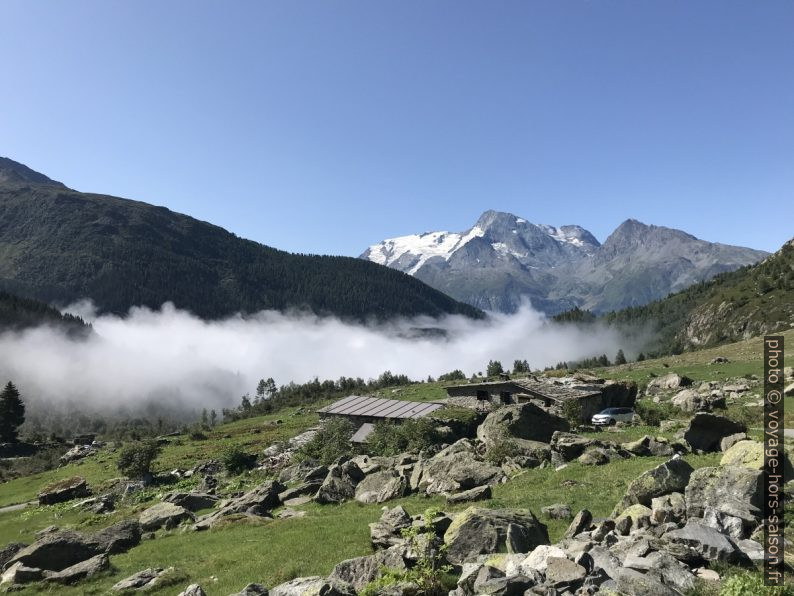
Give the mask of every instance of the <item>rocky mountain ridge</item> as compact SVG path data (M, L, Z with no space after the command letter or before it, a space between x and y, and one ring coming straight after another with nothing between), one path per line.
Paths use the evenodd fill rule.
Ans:
M360 257L410 274L457 299L487 310L513 312L527 299L539 310L553 314L576 307L602 312L642 305L724 272L757 262L768 254L763 251L703 241L679 230L645 224L633 219L626 220L602 244L586 229L574 225L560 226L538 225L509 213L485 211L472 228L462 233L434 232L389 239L369 247Z

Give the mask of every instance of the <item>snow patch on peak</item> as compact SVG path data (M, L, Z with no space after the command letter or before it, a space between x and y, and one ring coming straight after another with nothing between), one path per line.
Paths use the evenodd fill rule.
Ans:
M464 234L452 233L447 231L429 232L418 235L405 236L388 239L378 244L370 246L368 252L368 259L379 264L387 266L405 256L414 257L411 267L406 271L411 275L415 274L425 263L429 258L440 257L448 260L456 250L474 238L484 236L484 229L475 226Z

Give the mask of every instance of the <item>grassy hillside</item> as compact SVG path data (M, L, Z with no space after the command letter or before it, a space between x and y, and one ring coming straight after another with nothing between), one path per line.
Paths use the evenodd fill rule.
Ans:
M634 333L652 333L654 337L647 349L659 353L676 353L696 347L707 347L789 329L794 325L794 240L787 243L777 252L758 264L720 275L710 280L641 307L634 307L607 314L599 319ZM561 314L559 320L587 321L581 312Z
M133 304L158 308L167 300L204 318L215 318L239 312L254 312L264 309L309 309L317 313L353 318L428 315L455 313L476 317L482 313L437 291L406 274L359 259L342 257L291 254L240 238L219 227L153 205L102 195L81 193L33 175L20 164L6 160L0 163L0 193L0 289L52 303L68 303L85 297L92 298L103 312L125 313Z
M105 594L115 582L145 568L175 566L170 581L147 593L170 596L191 582L199 582L210 596L226 596L254 580L270 586L300 575L326 575L339 560L370 553L368 524L380 518L382 505L347 502L341 505L300 505L307 514L304 518L243 521L226 524L206 532L160 531L156 539L147 540L126 553L111 557L112 569L74 587L33 585L19 593ZM528 507L539 515L542 507L556 503L568 503L574 511L586 507L597 517L607 516L632 479L666 459L657 457L638 457L591 468L572 461L565 469L530 469L495 487L492 499L481 504L487 507ZM185 435L169 439L158 461L158 471L190 467L197 462L219 456L232 445L256 454L272 443L286 439L318 423L314 408L290 407L268 415L223 424L208 432L205 440L194 440ZM598 370L603 376L647 382L653 376L675 371L701 381L762 373L761 342L757 339L684 355ZM35 532L50 525L92 530L131 516L158 501L165 491L189 489L199 480L193 477L173 484L152 487L123 502L116 512L102 517L76 509L70 504L27 508L21 511L0 511L0 546L11 541L31 542ZM0 484L0 507L33 499L40 488L56 480L76 475L85 476L93 487L100 487L119 475L116 469L117 449L111 446L93 457L54 470ZM422 400L441 398L443 383L422 383L382 390L382 394ZM410 513L419 513L433 506L456 512L466 505L448 508L441 497L412 496L388 502L389 507L402 503ZM599 438L625 443L647 433L672 438L676 430L663 432L657 427L632 427L599 434ZM263 480L257 472L226 479L222 492L235 492ZM722 453L685 457L693 467L718 465ZM553 541L560 538L569 521L543 519ZM729 358L728 364L708 364L717 355ZM784 333L789 344L794 340L794 330ZM731 405L733 415L743 409L743 404ZM756 437L761 429L751 428L751 434Z

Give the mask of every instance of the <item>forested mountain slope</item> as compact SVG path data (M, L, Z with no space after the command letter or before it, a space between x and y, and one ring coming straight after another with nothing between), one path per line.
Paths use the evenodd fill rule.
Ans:
M354 318L454 314L481 315L474 307L462 304L404 273L355 258L291 254L238 237L217 226L149 204L103 195L74 191L11 160L0 160L0 289L52 303L65 304L83 298L91 298L102 312L124 313L135 304L158 308L167 300L204 318L216 318L239 312L248 313L266 309L309 309L315 313Z

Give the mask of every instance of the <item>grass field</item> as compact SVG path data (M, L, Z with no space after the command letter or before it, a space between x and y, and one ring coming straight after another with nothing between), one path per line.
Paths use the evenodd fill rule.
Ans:
M270 586L300 575L326 575L340 560L370 553L368 524L380 518L382 506L350 502L337 506L305 505L306 518L231 523L207 532L162 531L129 552L111 557L112 570L72 588L31 586L20 593L85 594L105 594L113 583L146 567L175 567L170 582L149 593L172 595L191 582L199 582L210 596L225 596L254 581ZM635 458L597 467L583 466L576 461L558 472L550 468L526 470L505 484L494 487L494 498L481 506L529 508L548 525L552 542L560 538L568 522L544 519L540 508L556 503L567 503L574 511L587 507L596 517L608 515L631 481L641 473L659 464L665 458ZM157 463L157 469L190 468L197 462L219 456L232 445L256 454L270 444L286 439L316 424L319 419L313 408L289 408L274 414L221 425L208 432L206 441L177 436L165 446ZM654 376L676 371L700 381L761 374L761 344L758 339L728 346L654 361L595 370L596 374L610 378L631 379L643 385ZM32 542L35 532L49 525L92 530L136 514L176 486L161 486L145 490L110 516L99 516L76 510L69 503L47 507L33 506L20 511L0 513L0 546L13 541ZM0 506L31 501L42 487L56 480L76 475L84 476L96 488L118 476L116 465L117 451L111 446L97 455L61 468L0 484ZM423 383L381 391L380 396L427 401L444 398L443 383ZM602 432L592 436L621 443L649 434L660 436L658 427L632 427L616 433ZM431 507L445 508L443 498L413 496L388 503L403 504L412 515ZM694 467L717 465L721 454L686 457ZM262 480L259 474L230 479L227 491ZM718 354L732 360L728 364L711 366L708 362ZM197 480L183 480L177 487L186 489ZM794 332L785 333L790 346L794 344Z

